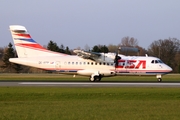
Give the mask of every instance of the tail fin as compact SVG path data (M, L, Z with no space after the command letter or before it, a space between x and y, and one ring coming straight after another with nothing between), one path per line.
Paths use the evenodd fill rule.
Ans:
M55 52L50 51L44 48L39 44L31 38L30 34L28 33L26 28L24 26L16 25L12 25L11 24L10 29L12 36L15 46L18 56L19 57L29 57L46 56L61 56L66 54L63 54Z

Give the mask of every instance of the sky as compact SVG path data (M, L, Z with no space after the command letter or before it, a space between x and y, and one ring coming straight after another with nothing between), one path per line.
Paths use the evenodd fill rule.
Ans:
M107 45L111 44L116 45L120 44L122 38L127 36L132 37L138 40L138 45L146 49L148 48L150 44L156 40L163 39L171 38L175 38L180 39L180 0L1 0L0 9L0 47L6 47L10 42L13 43L11 35L9 29L9 25L21 25L25 26L31 35L34 40L39 43L43 46L48 44L50 40L55 41L59 47L62 44L69 47L70 49L74 49L79 47L83 50L87 44L91 48L96 45Z

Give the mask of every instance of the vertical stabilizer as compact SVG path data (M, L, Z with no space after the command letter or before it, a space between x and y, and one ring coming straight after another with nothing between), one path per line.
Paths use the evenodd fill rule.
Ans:
M61 56L66 54L63 54L55 52L50 51L42 47L42 46L32 39L30 35L27 31L27 30L24 26L18 25L12 25L11 24L10 29L14 43L18 56L19 57L29 57L46 56Z

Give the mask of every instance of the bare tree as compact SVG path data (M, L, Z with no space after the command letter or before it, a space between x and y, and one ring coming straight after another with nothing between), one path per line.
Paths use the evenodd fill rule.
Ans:
M0 47L0 61L2 59L4 52L4 48Z
M121 48L119 52L122 54L129 55L138 55L139 52L135 52L136 50L134 49L137 49L138 45L138 40L133 37L132 37L126 36L128 37L124 37L121 39L121 43L117 46Z
M175 65L175 61L174 63L175 57L176 55L179 50L180 46L180 41L178 39L174 38L168 38L170 39L166 39L162 40L162 39L155 41L150 45L148 49L148 53L153 56L155 56L161 58L164 62L172 67L176 66Z
M86 51L90 51L90 47L86 44L84 47L85 52Z
M145 54L149 54L148 53L146 49L139 46L136 46L137 49L138 47L139 52L138 50L138 55L141 56L145 56Z
M109 52L117 53L118 51L118 46L116 45L110 44L107 46L109 50Z
M119 46L133 47L139 46L138 45L138 40L133 37L126 36L128 37L123 37L121 40L121 42Z
M174 71L178 73L180 73L180 51L178 51L175 57L175 64Z

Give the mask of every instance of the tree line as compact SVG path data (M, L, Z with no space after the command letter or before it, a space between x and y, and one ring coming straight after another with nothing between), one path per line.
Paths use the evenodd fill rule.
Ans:
M138 45L138 40L132 37L127 36L127 37L122 38L120 43L117 45L109 44L111 45L96 45L92 47L92 50L87 44L84 48L84 50L88 51L97 52L102 52L106 53L110 52L122 54L126 55L143 56L146 54L149 56L152 56L160 58L164 63L172 67L174 73L180 73L180 42L177 38L173 38L161 39L153 41L149 46L148 49L146 49ZM1 46L0 49L0 72L3 73L30 73L35 72L33 73L42 72L48 72L50 71L46 71L35 68L25 66L9 62L9 58L16 58L17 56L16 52L12 44L13 43L9 43L7 47L2 48ZM73 50L68 47L69 46L65 47L62 43L59 47L55 41L50 40L48 44L47 43L47 48L45 45L44 47L49 50L66 54L73 55L74 55ZM138 52L121 51L118 47L127 47L138 48ZM77 49L81 49L79 46Z

